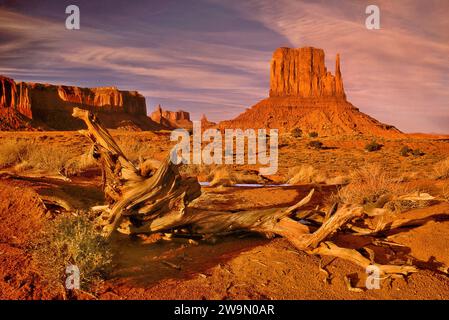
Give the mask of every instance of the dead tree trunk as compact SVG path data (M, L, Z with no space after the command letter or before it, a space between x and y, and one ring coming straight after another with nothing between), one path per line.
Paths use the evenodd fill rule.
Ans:
M177 167L168 157L150 176L146 177L129 161L106 129L102 127L94 115L85 110L74 108L73 115L86 123L88 130L83 132L93 143L94 156L98 161L104 173L104 190L109 204L103 208L100 219L104 234L108 237L117 230L129 234L163 232L170 232L176 229L191 235L224 235L239 231L246 231L267 234L274 234L284 237L298 249L311 254L334 256L349 260L364 268L373 264L379 267L382 274L398 274L405 275L418 271L414 266L404 265L377 265L354 249L341 248L329 241L334 233L339 232L348 225L353 226L352 220L365 218L367 214L361 206L342 206L333 215L327 214L319 228L314 229L291 218L302 207L310 201L313 195L313 190L303 199L293 207L233 212L222 211L216 212L201 210L189 207L190 202L201 195L201 188L196 178L182 178Z

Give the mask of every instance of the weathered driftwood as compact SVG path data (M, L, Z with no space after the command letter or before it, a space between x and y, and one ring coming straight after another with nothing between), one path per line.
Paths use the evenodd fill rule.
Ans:
M72 115L86 122L88 130L83 132L93 143L94 156L98 161L103 171L103 188L108 200L108 207L96 207L95 209L102 212L100 218L105 236L109 237L116 230L129 234L163 232L179 232L191 235L215 236L228 234L239 231L248 231L285 237L298 249L311 254L339 257L353 262L364 268L375 263L353 249L340 248L330 241L333 234L353 225L353 220L362 218L366 215L363 207L346 205L339 208L335 205L322 218L313 220L320 227L316 228L297 222L293 217L304 219L310 216L319 217L317 210L306 214L297 211L309 202L314 194L313 190L296 205L289 207L235 212L219 211L215 212L189 207L189 203L201 195L201 188L196 178L182 178L176 165L168 158L153 172L144 174L128 160L109 133L90 112L75 107ZM414 266L382 265L377 264L382 274L398 274L405 275L418 271Z

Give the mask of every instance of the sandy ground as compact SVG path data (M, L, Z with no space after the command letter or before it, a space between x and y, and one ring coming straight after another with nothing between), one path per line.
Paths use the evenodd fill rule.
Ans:
M332 239L338 244L353 248L370 247L375 251L377 262L395 261L403 263L411 259L421 270L406 279L382 280L380 290L364 290L365 271L351 263L341 260L308 255L295 249L283 238L267 239L257 235L243 234L207 242L190 243L184 239L165 240L157 236L132 238L118 234L113 241L115 269L105 283L96 288L95 296L100 299L449 299L449 277L445 271L449 265L449 203L441 201L430 206L401 213L406 218L428 218L427 224L414 228L402 228L389 234L388 239L402 246L373 247L370 243L374 239L369 237L342 236ZM22 172L15 175L0 173L0 299L47 299L62 298L47 290L30 256L29 241L49 217L42 204L39 195L56 195L66 200L75 208L84 209L103 202L99 177L74 177L71 182L52 178L26 175ZM382 160L393 169L406 173L423 172L420 178L411 182L437 193L442 184L428 178L428 168L449 154L447 139L429 140L418 137L406 141L409 146L421 148L427 155L417 158L398 159L398 149L405 141L385 141L385 147L380 153L368 154L363 151L365 141L323 138L324 143L337 149L315 151L305 148L306 141L290 141L281 153L281 169L278 179L282 180L289 167L302 161L314 162L315 166L336 173L343 173L363 163ZM197 200L196 206L218 210L282 207L293 204L306 195L313 186L317 191L312 202L307 205L309 209L323 204L336 187L323 185L301 185L286 187L242 188L203 188L203 193L208 195L208 201ZM53 133L0 133L0 141L11 138L31 136L52 143L85 149L89 144L75 133ZM166 149L167 136L150 133L136 133L137 137L145 141L157 141L151 150L161 158ZM361 293L348 290L344 276L350 277L353 286L361 288ZM325 273L320 270L320 265L329 272L331 279L327 283ZM80 294L78 298L89 299L93 296Z

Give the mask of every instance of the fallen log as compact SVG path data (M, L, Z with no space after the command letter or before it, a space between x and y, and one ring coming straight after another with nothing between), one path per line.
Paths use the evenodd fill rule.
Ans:
M183 232L188 235L219 236L241 231L255 232L263 234L274 234L284 237L299 250L316 255L327 255L348 260L364 268L374 263L353 249L341 248L331 242L331 237L356 219L363 219L365 212L363 206L347 205L337 208L335 204L321 220L321 224L317 229L294 220L293 216L307 217L298 213L298 210L310 202L314 192L313 188L306 197L292 207L233 212L200 210L189 206L192 201L201 195L201 188L196 178L185 178L181 176L178 169L180 165L173 163L168 156L154 172L144 174L128 160L112 137L93 114L86 110L74 108L73 115L86 123L88 131L82 131L93 143L94 158L99 162L103 173L103 188L108 200L108 207L95 207L96 210L101 212L99 219L104 235L109 238L116 230L128 234L163 232ZM381 265L375 264L384 275L395 274L406 275L417 271L416 267L405 265Z

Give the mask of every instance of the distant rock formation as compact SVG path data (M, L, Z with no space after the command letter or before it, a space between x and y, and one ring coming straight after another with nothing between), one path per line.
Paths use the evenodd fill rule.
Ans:
M154 112L149 116L153 121L161 125L171 129L179 128L183 128L188 129L192 128L192 122L190 119L190 113L182 110L174 111L163 110L160 104L159 104Z
M305 132L317 132L321 135L330 135L361 134L384 136L398 136L402 133L393 126L383 124L371 117L361 112L346 100L341 71L340 58L338 54L336 58L335 75L326 70L324 50L307 47L298 49L282 48L275 50L271 63L271 73L269 97L261 101L231 121L222 121L219 125L220 129L233 128L275 128L282 132L288 132L295 128L299 128Z
M0 130L28 130L32 129L31 125L29 124L31 120L31 111L29 107L29 102L23 94L22 96L23 85L18 87L12 79L2 76L0 76Z
M90 110L96 113L105 126L109 128L119 128L123 121L133 124L143 130L156 130L162 128L146 116L146 107L145 98L136 91L121 91L114 87L88 88L83 88L72 86L68 86L21 82L16 84L12 79L0 76L2 87L0 94L1 103L0 108L4 113L7 107L14 109L16 113L27 118L33 126L41 127L45 129L66 130L77 130L83 128L83 123L71 116L73 107L78 107ZM2 120L4 123L8 122L10 129L22 129L20 125L11 120Z
M200 121L201 121L201 127L202 129L206 129L211 128L216 126L216 123L208 120L205 114L203 114Z
M284 48L280 48L275 51L271 63L270 97L294 96L304 98L312 98L333 97L345 99L346 98L343 86L340 69L340 60L338 54L336 61L336 72L335 76L328 72L325 66L325 55L323 50L309 47L296 49Z

